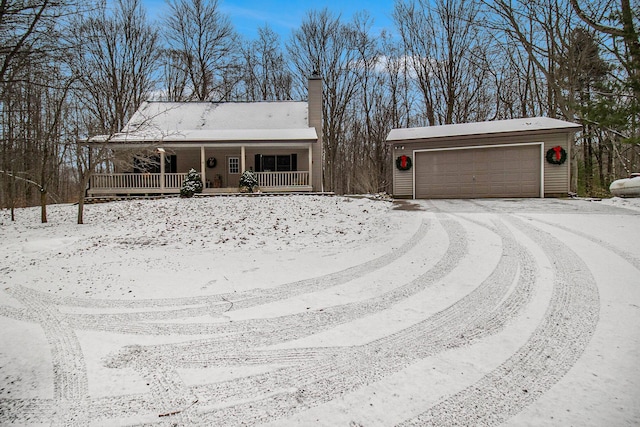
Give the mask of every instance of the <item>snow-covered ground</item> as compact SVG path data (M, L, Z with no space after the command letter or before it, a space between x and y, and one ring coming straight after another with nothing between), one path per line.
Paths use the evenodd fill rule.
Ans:
M640 421L640 262L640 199L537 199L396 201L320 196L283 196L279 197L225 197L117 202L86 206L84 226L75 224L77 206L49 206L47 224L39 224L39 209L19 209L14 223L6 210L0 213L0 425L317 425L336 426L439 425L638 425Z

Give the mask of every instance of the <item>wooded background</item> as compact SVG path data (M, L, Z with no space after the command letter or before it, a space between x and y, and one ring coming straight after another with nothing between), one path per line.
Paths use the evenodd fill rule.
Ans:
M558 118L583 124L572 153L572 190L582 195L604 196L612 180L640 171L639 119L640 77L639 5L629 0L397 0L393 6L394 29L377 33L366 10L347 20L330 10L310 10L287 40L282 40L268 25L259 29L255 41L240 37L216 0L168 0L169 13L155 22L148 19L140 0L118 0L109 5L76 0L1 0L0 5L0 208L77 201L90 174L105 166L109 151L88 160L75 142L91 136L118 133L144 99L179 101L245 101L306 99L307 77L315 70L324 78L324 189L341 194L389 192L392 163L385 139L390 129L537 116Z

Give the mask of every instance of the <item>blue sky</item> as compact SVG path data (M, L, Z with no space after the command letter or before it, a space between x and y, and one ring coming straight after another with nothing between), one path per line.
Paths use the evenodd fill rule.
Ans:
M340 14L345 21L350 20L353 14L359 11L366 10L374 20L374 33L378 32L384 28L392 30L393 0L381 1L325 0L307 1L275 0L218 0L221 9L231 20L236 30L245 37L252 39L256 37L257 29L267 24L281 36L282 41L287 40L292 30L298 28L309 10L320 10L326 7L334 13ZM165 0L143 0L150 18L161 16L168 10Z

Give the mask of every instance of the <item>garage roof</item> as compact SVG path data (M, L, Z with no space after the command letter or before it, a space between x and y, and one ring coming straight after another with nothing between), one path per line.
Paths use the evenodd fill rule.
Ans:
M420 140L440 138L494 134L509 133L528 132L532 133L558 130L577 131L582 125L560 120L544 117L536 117L534 118L526 118L470 123L423 127L392 129L389 134L386 141L391 144L401 141L406 142L413 140Z

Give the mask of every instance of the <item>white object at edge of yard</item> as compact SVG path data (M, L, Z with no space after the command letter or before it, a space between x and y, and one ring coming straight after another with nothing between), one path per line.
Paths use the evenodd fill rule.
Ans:
M629 178L620 179L615 181L611 183L610 187L610 191L614 196L623 197L640 197L640 173L632 173Z

